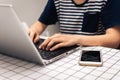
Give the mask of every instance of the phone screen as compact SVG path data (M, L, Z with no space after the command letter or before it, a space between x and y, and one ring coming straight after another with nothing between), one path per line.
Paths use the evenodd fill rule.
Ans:
M100 51L84 51L82 52L81 61L94 62L101 62L100 53Z

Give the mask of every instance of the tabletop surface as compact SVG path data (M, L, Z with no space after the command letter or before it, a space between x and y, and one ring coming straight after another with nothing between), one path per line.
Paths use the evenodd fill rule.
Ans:
M77 51L72 54L57 61L53 62L53 63L43 67L39 65L25 61L24 61L10 57L6 56L2 54L0 54L0 80L120 80L120 50L108 48L102 47L87 47L83 49L98 50L102 51L103 65L102 67L96 67L84 66L80 66L78 63L80 52L81 51Z

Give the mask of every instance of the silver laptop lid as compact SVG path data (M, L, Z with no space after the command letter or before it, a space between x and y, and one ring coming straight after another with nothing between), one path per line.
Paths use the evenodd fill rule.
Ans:
M24 29L22 24L16 14L12 7L12 5L6 5L2 4L2 6L0 3L0 53L6 54L14 57L30 61L35 62L40 64L44 64L43 63L42 59L37 50L32 42L29 38L29 37Z

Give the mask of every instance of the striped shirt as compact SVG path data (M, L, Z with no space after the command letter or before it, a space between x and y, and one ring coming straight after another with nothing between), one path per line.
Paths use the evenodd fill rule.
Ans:
M97 25L96 27L100 29L97 30L94 32L89 33L89 29L88 32L86 29L86 32L83 32L82 30L84 19L83 21L86 12L87 13L88 13L89 16L90 14L89 15L90 12L92 16L93 15L94 13L94 15L98 13L96 12L101 12L102 8L105 4L105 0L89 0L83 5L82 6L78 5L78 6L71 0L54 0L54 1L56 8L59 22L60 30L60 32L65 33L80 34L95 34L93 33L97 34L95 33L103 31L102 30L102 28L99 28L99 27L103 27L101 25L98 27ZM89 25L88 23L89 27L90 28L95 25ZM91 21L92 19L92 18L91 16ZM97 17L99 16L94 16Z
M59 24L59 28L61 33L72 34L76 34L93 35L100 34L104 33L105 27L106 29L108 28L116 25L120 23L120 18L117 18L117 16L114 20L118 23L113 25L113 23L117 23L112 20L114 19L109 15L120 16L118 13L119 13L118 9L120 6L117 6L117 10L113 7L116 7L118 1L119 2L120 2L120 0L90 0L86 0L85 4L79 5L74 2L74 0L49 0L46 7L41 16L39 19L39 21L40 21L47 25L53 24L57 22L58 20ZM112 11L117 12L117 13L113 13L111 14ZM105 21L105 19L108 19L108 22ZM112 8L111 6L112 4Z

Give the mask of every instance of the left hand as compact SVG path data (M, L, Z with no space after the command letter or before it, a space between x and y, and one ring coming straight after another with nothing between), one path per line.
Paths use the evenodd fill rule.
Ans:
M60 34L56 34L54 35L51 37L50 37L43 42L40 46L39 48L44 50L48 50L53 51L61 47L65 47L69 46L76 45L78 40L78 36L76 35Z

